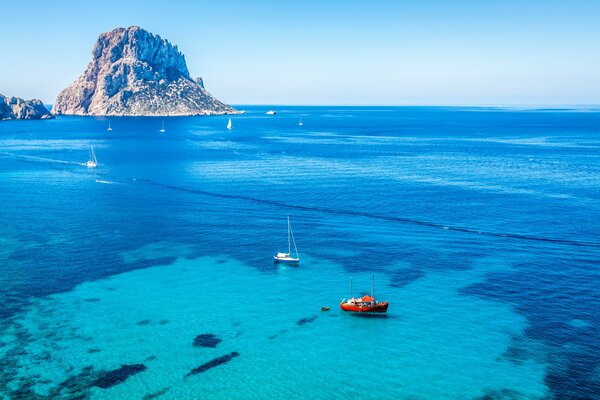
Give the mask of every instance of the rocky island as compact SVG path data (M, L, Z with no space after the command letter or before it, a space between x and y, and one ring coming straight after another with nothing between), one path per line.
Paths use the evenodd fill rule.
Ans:
M0 94L0 121L18 119L46 119L53 118L52 115L39 99L27 100L15 97L7 97Z
M93 48L92 59L84 73L72 84L58 95L52 111L54 114L75 115L150 116L168 116L234 114L239 112L218 100L206 91L201 78L191 78L183 54L168 41L137 26L126 28L118 28L100 35Z

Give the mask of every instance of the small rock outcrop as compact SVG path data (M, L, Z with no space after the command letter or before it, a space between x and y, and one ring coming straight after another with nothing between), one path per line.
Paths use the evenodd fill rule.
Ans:
M52 114L48 110L39 99L27 100L15 97L7 97L0 94L0 121L18 119L46 119L53 118Z
M201 78L191 78L183 54L168 41L137 26L126 28L118 28L100 35L92 51L92 60L83 74L71 85L59 94L52 111L54 114L77 115L152 116L201 115L230 114L238 113L235 109L221 102L208 93Z

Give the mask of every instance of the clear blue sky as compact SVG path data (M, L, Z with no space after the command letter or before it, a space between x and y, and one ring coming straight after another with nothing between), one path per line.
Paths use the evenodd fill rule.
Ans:
M171 41L185 54L191 75L203 77L208 90L224 101L235 104L401 104L524 105L600 104L600 1L378 1L328 0L297 2L271 1L119 1L108 0L93 2L55 0L51 1L3 2L0 11L0 93L52 102L58 93L82 73L90 59L93 44L100 33L121 26L138 25Z

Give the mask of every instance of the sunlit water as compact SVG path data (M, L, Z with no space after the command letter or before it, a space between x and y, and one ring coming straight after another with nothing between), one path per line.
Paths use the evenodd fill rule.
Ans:
M106 132L107 119L65 117L50 121L0 123L0 399L70 398L343 399L597 399L600 387L600 236L600 113L588 110L564 111L437 108L280 108L274 117L258 107L246 107L248 114L233 117L233 130L226 131L227 117L164 118L166 131L160 134L161 118L111 118L112 132ZM376 297L390 301L388 317L366 318L341 313L339 299L349 296L349 277L353 276L354 295L369 292L374 272ZM273 265L272 254L287 248L286 218L291 216L302 260L299 268ZM90 144L94 146L100 165L95 169L85 168ZM204 347L197 336L212 338Z

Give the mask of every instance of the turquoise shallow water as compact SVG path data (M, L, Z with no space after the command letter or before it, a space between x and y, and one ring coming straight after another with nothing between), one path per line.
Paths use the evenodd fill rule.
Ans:
M482 260L479 271L443 272L429 275L397 291L382 289L380 295L392 302L390 315L383 318L364 318L343 314L338 310L335 296L344 297L347 284L342 266L305 256L301 268L281 267L271 273L259 274L241 262L227 258L181 258L171 264L122 274L78 286L75 290L39 301L20 319L21 327L9 329L9 334L28 337L27 343L4 336L4 351L13 351L13 344L28 354L19 360L18 377L46 382L33 387L38 393L46 394L84 366L91 365L98 369L113 370L124 364L145 364L148 369L109 389L92 388L87 394L96 399L131 398L162 392L164 398L195 398L201 396L220 399L243 398L303 398L315 396L325 398L427 398L456 399L497 392L509 387L531 398L542 398L548 393L543 381L545 365L531 359L517 366L502 357L513 337L522 335L526 321L509 307L489 301L462 297L457 290L479 279L482 273L499 267L498 260ZM184 378L188 371L216 357L236 351L241 354L228 363L201 374ZM214 348L192 347L194 336L212 333L223 341ZM355 285L369 286L369 274L354 274ZM333 306L330 312L320 312L321 305ZM233 289L232 282L244 282L244 286ZM73 393L64 387L61 396ZM385 288L385 280L377 283Z
M597 284L600 278L600 113L593 110L519 110L409 107L389 108L318 107L279 108L276 117L266 117L261 107L247 107L249 113L234 118L232 132L225 131L226 117L165 118L166 134L159 134L160 120L152 118L114 118L108 134L106 118L65 117L50 121L0 123L0 399L94 398L229 399L281 398L366 399L597 399L600 392L600 301ZM376 280L376 295L391 302L387 318L367 318L342 314L337 303L348 294L349 276L353 277L355 295L369 291L372 272ZM302 260L298 268L273 265L272 254L285 248L287 215L291 216ZM83 167L89 146L93 144L100 164L94 171Z

